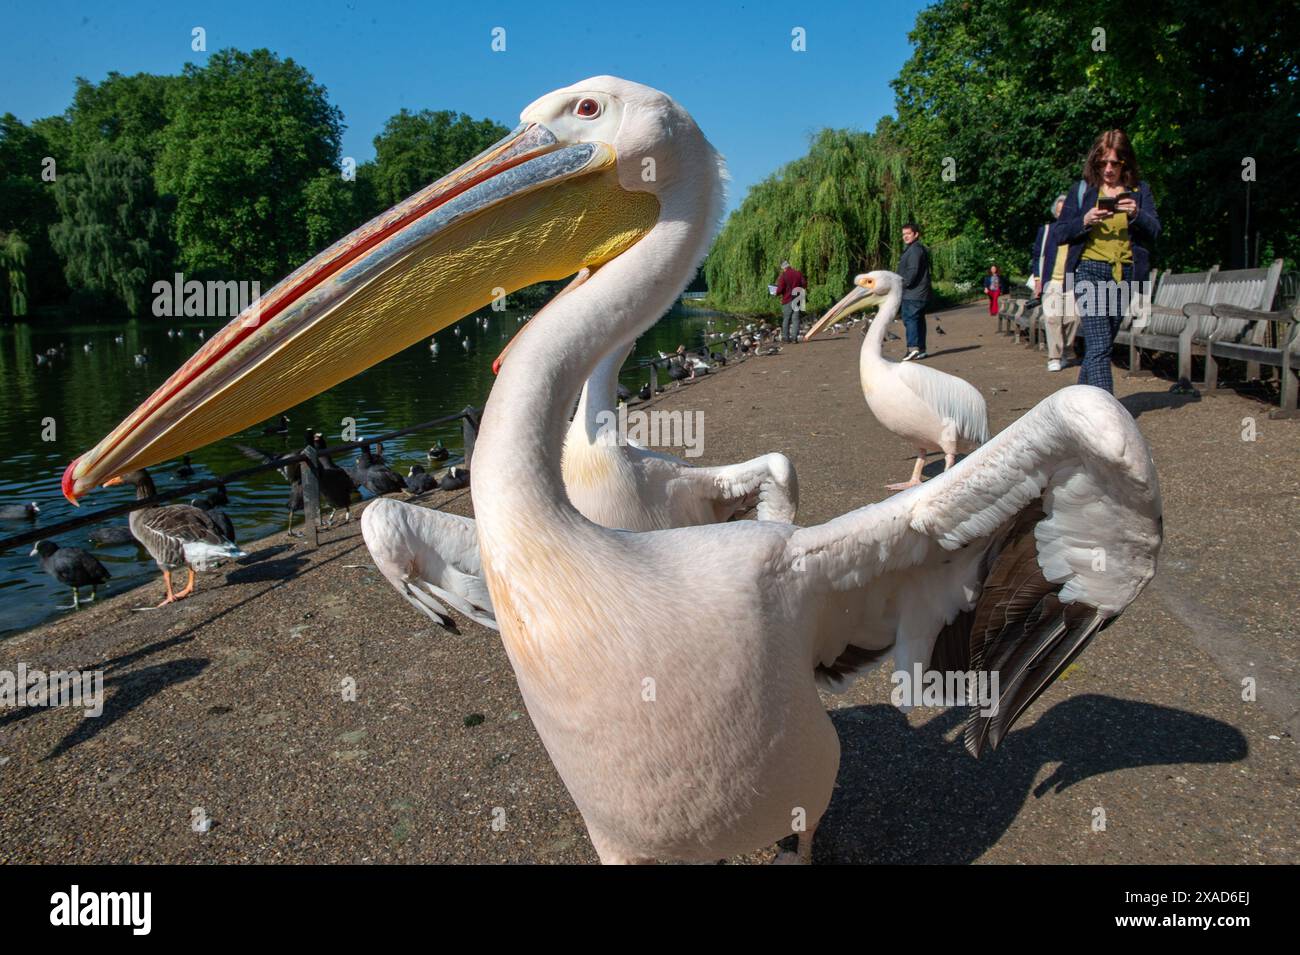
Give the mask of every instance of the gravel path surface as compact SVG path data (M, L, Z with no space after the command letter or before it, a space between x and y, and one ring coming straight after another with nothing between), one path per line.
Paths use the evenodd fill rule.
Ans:
M532 728L497 635L462 619L459 635L441 632L405 604L372 567L355 522L315 551L279 535L254 544L242 564L202 576L195 596L167 609L134 612L161 599L161 580L0 643L0 668L103 669L106 703L99 719L68 709L0 710L0 862L595 862L581 819ZM884 671L826 700L844 743L838 790L818 835L816 858L826 862L1164 863L1300 861L1296 736L1300 734L1300 653L1296 640L1296 556L1300 551L1300 421L1271 421L1265 404L1232 394L1193 401L1170 394L1167 379L1127 379L1117 368L1117 389L1153 446L1164 495L1166 539L1158 577L1142 596L1029 711L999 750L976 762L956 743L956 713L895 711ZM857 331L743 362L657 398L658 407L704 410L704 464L733 462L773 449L788 453L799 471L804 525L887 496L883 485L909 474L911 451L870 417L856 379ZM1044 356L993 334L993 321L976 306L942 314L945 337L931 333L932 363L981 387L998 431L1077 373L1046 373ZM469 493L434 493L427 503L470 514ZM1257 698L1243 701L1245 678L1254 678ZM355 681L356 701L345 700L345 681ZM1251 418L1256 440L1242 439Z

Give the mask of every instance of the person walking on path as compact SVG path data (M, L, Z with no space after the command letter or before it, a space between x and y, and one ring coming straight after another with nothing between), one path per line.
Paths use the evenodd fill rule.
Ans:
M983 280L984 293L989 297L989 314L995 317L998 313L998 302L1001 295L1007 290L1005 278L1001 274L998 266L995 264L990 266L989 273Z
M1150 274L1153 247L1161 228L1150 185L1140 179L1136 156L1125 132L1112 128L1097 137L1083 163L1083 180L1067 192L1065 204L1056 226L1056 239L1069 244L1065 273L1073 276L1073 288L1085 343L1085 355L1080 370L1079 383L1097 386L1113 393L1111 354L1114 340L1132 298L1145 288Z
M1031 265L1035 296L1041 299L1048 350L1048 372L1062 371L1062 360L1065 349L1072 348L1078 326L1078 319L1073 290L1066 292L1064 279L1069 244L1058 241L1056 226L1067 198L1065 194L1060 194L1053 203L1053 221L1040 226L1034 242L1034 254Z
M931 296L930 262L928 251L921 242L919 227L912 221L902 226L902 236L905 246L897 264L896 271L902 279L903 290L901 306L901 312L906 331L908 352L902 360L907 361L928 358L926 347L926 322L925 309Z
M775 294L780 298L782 305L782 332L783 342L797 344L806 296L806 282L802 273L791 266L787 259L781 263L782 271L777 283Z

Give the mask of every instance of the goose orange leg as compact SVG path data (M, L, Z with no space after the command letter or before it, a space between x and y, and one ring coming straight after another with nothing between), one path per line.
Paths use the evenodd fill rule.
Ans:
M188 579L187 584L184 589L175 594L175 599L182 599L190 595L194 589L196 578L194 568L188 568Z
M157 605L155 609L165 606L175 601L177 597L173 590L171 575L169 570L164 569L163 573L166 589L166 599Z

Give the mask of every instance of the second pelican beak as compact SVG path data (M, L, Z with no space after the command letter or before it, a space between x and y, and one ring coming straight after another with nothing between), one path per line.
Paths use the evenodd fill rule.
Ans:
M614 258L644 236L658 222L659 201L649 192L629 192L620 185L614 148L602 142L561 143L544 125L525 123L491 148L331 246L282 281L218 333L93 449L71 463L63 478L63 491L71 502L112 476L168 460L263 421L423 339L505 294L540 281L558 279Z
M809 330L805 335L805 342L810 339L833 321L880 302L883 298L875 287L875 281L867 275L856 277L854 286L845 296L831 307Z

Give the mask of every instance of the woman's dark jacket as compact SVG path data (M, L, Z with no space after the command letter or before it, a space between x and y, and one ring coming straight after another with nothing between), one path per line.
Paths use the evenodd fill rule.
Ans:
M1130 216L1128 230L1132 249L1133 281L1146 281L1149 276L1154 245L1161 228L1155 201L1149 186L1145 181L1141 181L1136 190L1136 212ZM1089 230L1083 225L1083 217L1086 211L1096 206L1098 187L1086 185L1081 200L1077 183L1068 190L1063 212L1052 228L1054 242L1069 242L1066 270L1067 275L1075 271L1082 256Z

